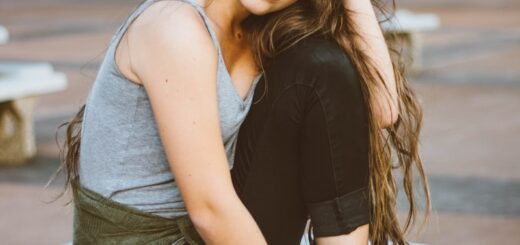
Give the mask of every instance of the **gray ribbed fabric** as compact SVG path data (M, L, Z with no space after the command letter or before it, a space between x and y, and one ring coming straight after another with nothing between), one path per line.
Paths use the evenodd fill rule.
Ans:
M148 7L158 0L147 0L138 6L116 32L112 39L87 100L82 129L80 160L80 181L83 186L115 201L144 211L166 217L176 217L188 214L186 210L170 168L159 136L148 97L143 86L134 83L124 78L117 68L114 60L116 47L131 22ZM212 29L208 18L201 7L191 0L182 0L197 10L204 21L218 52L217 90L221 132L230 169L233 164L235 145L239 128L249 110L252 100L252 94L260 76L256 77L245 101L241 99L232 83L223 59L217 37Z

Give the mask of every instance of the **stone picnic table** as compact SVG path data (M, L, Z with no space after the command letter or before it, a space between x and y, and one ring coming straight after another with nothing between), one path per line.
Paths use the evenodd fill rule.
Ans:
M55 72L53 68L50 64L42 62L14 62L2 61L0 56L0 164L21 164L31 158L36 154L36 150L33 120L33 111L37 96L59 91L64 90L67 85L67 81L66 77L63 73ZM0 26L0 44L6 44L8 37L8 32L4 27Z

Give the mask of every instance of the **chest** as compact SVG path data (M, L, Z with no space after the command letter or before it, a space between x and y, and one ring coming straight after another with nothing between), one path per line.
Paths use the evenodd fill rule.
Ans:
M233 86L242 100L245 100L248 93L251 88L256 77L260 72L254 57L252 49L245 41L233 39L235 38L222 35L220 42L223 62L232 82Z

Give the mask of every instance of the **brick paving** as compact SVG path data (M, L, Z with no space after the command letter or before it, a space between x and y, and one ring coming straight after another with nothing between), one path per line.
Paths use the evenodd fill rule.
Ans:
M436 0L416 1L404 0L401 6L417 11L437 13L441 18L442 26L439 30L424 34L424 70L411 76L411 80L423 104L425 112L424 129L421 142L422 153L431 184L434 214L421 235L410 235L411 240L431 244L520 244L520 171L518 148L520 141L520 44L520 2L513 0L486 1ZM10 43L0 47L0 60L37 61L49 61L60 71L68 75L70 85L66 91L41 97L36 111L37 157L26 165L18 167L0 166L0 244L63 244L71 239L71 210L63 207L65 199L46 205L60 190L62 178L47 189L43 187L58 165L58 150L54 141L55 128L70 116L84 100L95 77L97 68L113 32L139 0L103 0L1 0L0 5L0 23L8 28L12 35Z

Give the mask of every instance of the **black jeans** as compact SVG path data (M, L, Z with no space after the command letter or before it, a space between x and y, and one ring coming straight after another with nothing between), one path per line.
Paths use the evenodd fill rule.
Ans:
M349 59L336 43L322 38L309 38L277 56L266 69L264 78L256 87L253 106L240 130L236 151L235 164L232 170L232 177L237 193L257 222L269 244L299 244L309 215L315 237L346 234L369 222L368 195L368 141L367 110L362 93L360 80Z

